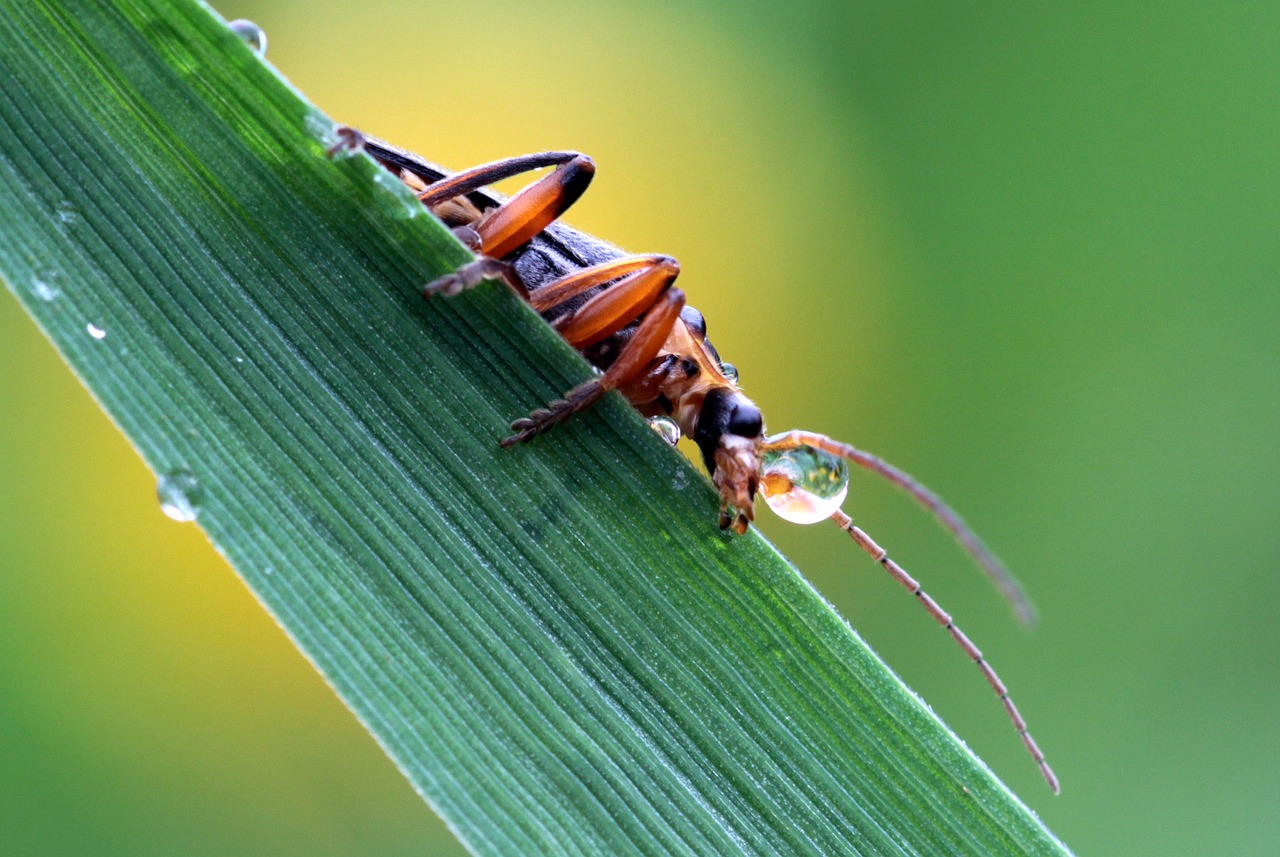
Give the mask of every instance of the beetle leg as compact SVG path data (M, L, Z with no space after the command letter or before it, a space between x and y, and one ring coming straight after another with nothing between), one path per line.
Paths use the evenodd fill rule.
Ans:
M522 190L499 207L488 213L475 227L481 239L481 248L484 255L501 259L523 246L565 212L584 192L594 174L594 163L586 156L578 155Z
M493 183L533 170L554 166L556 170L525 188L514 197L495 207L479 205L487 214L475 227L480 241L463 240L473 250L499 259L516 250L567 210L584 192L594 174L594 162L587 156L571 151L552 151L514 157L479 166L451 175L442 175L423 165L410 164L354 128L344 127L337 129L338 141L327 151L331 158L342 150L359 151L370 145L373 156L384 166L418 189L417 198L436 213L436 209ZM406 179L405 172L412 174L414 181Z
M593 288L632 274L660 267L665 267L673 270L672 279L679 269L677 261L667 256L651 254L623 257L579 270L544 285L530 296L530 303L535 310L544 314L565 302Z
M511 270L498 261L521 247L554 221L580 197L594 174L594 163L584 155L557 152L502 161L457 174L428 187L419 196L428 206L441 206L458 196L494 181L545 165L558 164L555 171L531 184L468 228L474 235L472 248L479 258L458 271L441 277L424 287L423 297L442 294L450 297L489 278L501 278L525 297L524 290Z
M645 370L634 379L620 388L622 395L645 417L670 416L670 403L662 404L663 389L668 385L686 382L698 373L699 368L693 361L674 353L669 353L664 356L655 358Z
M451 230L456 238L473 253L477 253L481 252L482 246L482 240L479 234L472 226L466 225L461 225L455 227Z
M467 170L432 184L417 195L425 205L433 208L499 180L542 167L557 166L554 171L529 185L498 207L489 211L474 227L480 238L480 253L496 258L502 258L525 244L567 210L584 192L594 174L594 162L587 156L571 152L550 152L508 159Z
M334 131L336 139L334 143L326 149L326 156L333 159L341 152L356 153L365 150L366 136L357 129L347 126L338 126Z
M650 293L634 285L636 303L632 304L632 315L619 329L640 313L644 313L639 325L615 361L604 374L572 389L564 397L510 424L514 434L499 442L505 447L526 441L566 419L574 413L588 408L608 391L627 385L643 376L674 328L686 301L684 291L667 285L657 296L641 302Z
M624 277L609 288L594 296L580 307L557 320L554 327L576 349L581 350L613 335L635 320L638 312L654 304L671 285L679 273L679 263L669 257L656 257L657 261L642 269Z
M427 298L436 296L453 297L463 291L474 287L487 280L496 279L509 283L522 297L527 297L509 263L487 256L479 256L472 261L463 265L457 270L433 281L423 288L422 297Z

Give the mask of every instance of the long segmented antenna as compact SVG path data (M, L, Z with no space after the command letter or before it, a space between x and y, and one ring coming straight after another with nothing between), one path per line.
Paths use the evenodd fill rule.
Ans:
M963 548L985 572L1011 607L1020 622L1028 627L1036 622L1036 611L1020 584L961 517L940 498L913 477L876 456L817 433L799 430L793 430L769 439L763 447L768 450L781 450L804 446L816 448L851 462L876 473L905 491L934 515L936 519L956 537Z
M1007 688L976 646L955 624L952 619L921 587L904 569L888 556L886 551L857 526L843 510L838 510L830 517L852 537L856 544L881 565L900 583L913 594L922 605L951 635L968 656L976 663L999 698L1022 741L1054 794L1060 793L1059 781L1028 730L1027 725L1010 696Z

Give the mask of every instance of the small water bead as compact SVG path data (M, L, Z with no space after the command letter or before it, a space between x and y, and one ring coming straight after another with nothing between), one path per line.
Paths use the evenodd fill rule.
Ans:
M101 340L105 338L107 334L105 328L98 323L90 322L86 324L86 330L91 337L96 340Z
M681 491L688 487L690 483L690 475L685 465L681 462L672 473L671 484L672 490Z
M340 145L344 140L338 126L326 116L318 111L311 111L306 114L303 119L304 130L313 138L322 144L328 152L329 157L335 160L342 160L358 154L359 148L354 146Z
M190 522L195 520L199 514L202 497L202 489L195 475L188 470L179 469L165 473L157 482L157 497L166 516L178 522Z
M249 45L255 56L261 58L265 56L267 45L267 36L263 29L251 21L244 19L238 19L229 22L228 27Z
M402 181L390 173L380 169L375 175L374 181L393 195L389 202L382 198L378 200L381 207L394 216L401 218L410 218L417 217L425 211L425 207L421 204Z
M675 446L681 438L681 431L679 426L672 418L665 416L657 416L649 419L649 424L654 431L665 441L671 446Z
M739 377L738 369L734 364L727 362L721 362L720 367L721 373L731 382L737 384Z
M849 477L848 465L843 459L820 450L805 446L792 449L764 453L763 464L762 492L769 507L782 518L800 524L816 523L830 517L841 505L847 496Z
M69 226L74 224L79 220L79 215L75 208L74 204L68 200L63 200L58 203L56 207L56 212L59 223L63 226Z
M61 296L62 292L56 282L58 275L56 271L44 270L37 273L31 282L31 291L40 301L51 302Z
M308 112L303 119L304 128L311 136L326 142L331 142L334 135L334 127L332 122L322 114L315 112Z

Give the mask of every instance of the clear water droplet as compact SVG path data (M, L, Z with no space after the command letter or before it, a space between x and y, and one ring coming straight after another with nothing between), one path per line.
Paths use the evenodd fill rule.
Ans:
M308 134L328 147L337 141L337 136L334 123L321 113L317 112L309 112L304 117L303 122L304 128ZM347 156L346 152L340 150L334 152L332 156L337 157Z
M105 338L107 333L104 327L100 323L90 322L86 324L86 330L91 337L96 340L101 340Z
M761 489L770 508L782 518L800 524L816 523L830 517L842 504L847 494L849 477L848 464L842 459L823 451L806 446L765 453L763 457Z
M255 55L260 58L265 56L267 48L267 36L263 29L251 21L244 19L237 19L228 23L229 28L248 44Z
M671 446L675 446L681 437L681 431L679 426L672 418L665 416L656 416L649 419L649 425L659 436Z
M738 381L739 376L737 367L733 364L728 362L721 362L720 369L723 375L730 381L736 384Z
M384 207L387 212L399 218L405 219L419 216L426 209L411 193L407 186L399 179L390 173L380 169L375 175L375 182L391 194L392 198L385 203Z
M40 301L51 302L61 296L62 292L57 284L58 272L47 269L37 272L31 283L31 291Z
M163 474L157 484L157 496L164 514L173 520L181 522L191 522L197 518L203 497L201 487L195 475L186 469L177 469Z
M671 483L672 490L680 491L689 486L690 480L689 474L683 463L672 473Z
M56 207L56 215L60 225L65 226L69 226L75 224L79 219L79 214L76 209L74 204L68 200L63 200L58 203Z

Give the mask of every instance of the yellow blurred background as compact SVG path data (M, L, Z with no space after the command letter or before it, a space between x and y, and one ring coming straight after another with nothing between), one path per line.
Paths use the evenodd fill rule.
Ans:
M976 670L904 593L835 532L766 521L765 530L882 655L1068 844L1085 854L1280 854L1279 379L1280 265L1280 6L1222 9L1207 2L999 5L736 2L466 3L239 0L218 5L225 18L250 17L268 31L268 59L329 115L456 168L534 150L576 147L597 159L597 180L567 220L630 249L680 257L683 286L774 428L810 427L875 451L920 477L954 503L1020 575L1042 610L1041 626L1024 633L944 534L892 489L856 474L848 510L925 584L999 667L1063 781L1062 797L1049 796ZM459 854L461 849L196 530L160 515L152 478L9 296L0 314L0 853L18 855Z

